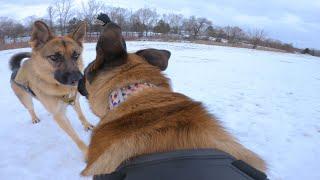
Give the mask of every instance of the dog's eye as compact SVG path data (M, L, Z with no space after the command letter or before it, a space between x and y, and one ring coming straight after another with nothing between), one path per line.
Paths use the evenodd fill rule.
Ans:
M61 56L56 54L55 55L51 55L47 57L52 61L56 62L60 61L61 57L60 59Z
M79 53L75 52L73 52L72 57L72 59L76 61L79 57L81 55Z

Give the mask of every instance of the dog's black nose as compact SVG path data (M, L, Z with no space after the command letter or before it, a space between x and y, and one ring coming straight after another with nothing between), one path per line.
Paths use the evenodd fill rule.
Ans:
M72 85L77 85L78 81L81 79L82 79L83 76L80 71L75 71L77 72L70 72L70 75L67 75L67 84Z
M81 72L79 71L64 72L60 71L56 71L54 75L55 79L62 84L75 86L77 85L79 80L82 79L83 76Z

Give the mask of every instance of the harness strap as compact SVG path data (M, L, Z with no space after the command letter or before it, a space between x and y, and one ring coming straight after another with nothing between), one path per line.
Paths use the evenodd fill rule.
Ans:
M18 70L17 70L13 71L13 72L11 76L11 81L28 93L34 97L36 97L36 95L32 89L27 85L22 84L17 82L15 79L18 73ZM76 95L78 93L73 94L75 95L70 94L64 95L60 97L57 97L67 104L72 105L76 104L75 103Z
M17 82L14 80L13 81L13 82L28 93L34 97L36 97L36 95L35 94L29 86L26 86Z
M11 81L13 82L18 86L24 90L31 95L35 97L37 96L35 94L30 87L23 84L21 84L16 81L15 80L16 77L18 73L18 68L16 71L15 69L11 75Z
M66 103L66 104L73 105L75 104L76 95L71 96L69 93L68 95L66 95L59 97L62 101ZM36 95L32 89L30 87L19 83L14 80L12 80L15 84L31 95L34 97L36 97Z

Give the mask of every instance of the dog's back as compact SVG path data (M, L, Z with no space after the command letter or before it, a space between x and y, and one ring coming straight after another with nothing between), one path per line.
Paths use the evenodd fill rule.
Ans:
M235 141L233 137L226 132L220 125L216 118L215 118L207 112L201 103L192 100L184 95L159 88L151 88L131 97L120 106L110 112L105 118L101 120L100 124L94 131L90 145L88 157L88 168L96 162L104 162L108 164L106 169L111 172L122 162L130 158L135 156L157 152L167 152L182 149L191 149L212 148L227 152L233 156L244 161L261 170L265 170L264 162L256 155ZM84 174L89 173L89 168L83 172Z

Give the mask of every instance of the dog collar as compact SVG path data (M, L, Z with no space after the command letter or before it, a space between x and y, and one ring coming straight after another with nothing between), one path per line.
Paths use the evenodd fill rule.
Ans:
M75 95L69 94L62 96L61 99L63 102L69 105L74 105L75 104L76 94Z
M128 85L128 86L117 89L111 92L109 96L109 108L112 109L113 109L126 100L129 96L141 91L144 89L152 87L156 87L155 85L148 83L136 83Z

